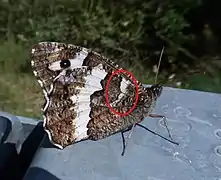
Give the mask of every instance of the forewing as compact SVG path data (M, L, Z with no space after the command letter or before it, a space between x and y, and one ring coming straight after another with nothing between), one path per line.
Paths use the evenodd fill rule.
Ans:
M39 83L44 90L48 93L50 92L53 81L59 74L62 70L60 67L60 62L68 59L71 61L71 65L70 69L81 68L82 66L83 60L87 57L88 53L88 50L84 48L77 46L68 44L53 42L43 42L38 44L34 45L31 51L31 59L32 59L31 63L33 70L34 75L37 77Z

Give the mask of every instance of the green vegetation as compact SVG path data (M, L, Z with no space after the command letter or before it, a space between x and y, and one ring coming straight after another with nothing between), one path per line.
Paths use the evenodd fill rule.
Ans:
M5 111L24 116L41 117L40 109L43 102L43 97L39 86L31 71L29 54L32 44L42 41L57 41L75 44L89 48L99 52L116 61L122 66L132 72L138 79L144 83L154 83L155 74L154 69L158 63L160 52L164 45L165 49L159 73L158 81L163 80L165 84L173 87L177 86L177 82L182 82L180 87L217 92L221 92L221 75L220 71L221 65L219 58L220 44L219 21L211 23L203 20L202 16L206 16L210 11L210 7L203 1L183 0L182 2L170 0L161 1L153 0L120 0L118 1L92 0L19 0L15 1L11 0L0 0L0 110ZM176 76L171 80L167 79L172 73Z

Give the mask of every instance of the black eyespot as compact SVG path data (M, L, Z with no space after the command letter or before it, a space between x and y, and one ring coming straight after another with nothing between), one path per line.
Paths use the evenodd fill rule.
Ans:
M62 60L60 63L60 67L63 68L67 68L71 66L71 62L67 59L68 60Z

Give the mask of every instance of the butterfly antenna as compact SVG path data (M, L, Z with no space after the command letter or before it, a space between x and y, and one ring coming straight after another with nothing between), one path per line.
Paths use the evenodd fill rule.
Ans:
M160 67L163 54L165 48L164 45L161 51L159 61L157 66L157 70L155 78L155 85L157 81L157 80Z

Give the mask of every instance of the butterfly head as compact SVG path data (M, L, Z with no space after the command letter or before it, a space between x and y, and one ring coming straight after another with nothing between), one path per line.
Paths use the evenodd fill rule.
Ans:
M150 90L153 94L153 95L155 98L156 100L159 96L160 98L160 96L162 93L163 88L162 85L158 84L154 84L156 85L152 85L150 88Z
M149 116L147 115L152 111L156 104L157 99L159 98L161 94L163 89L162 85L158 84L156 84L149 87L146 87L142 94L140 94L140 98L142 101L141 103L143 108L143 112L145 116Z

